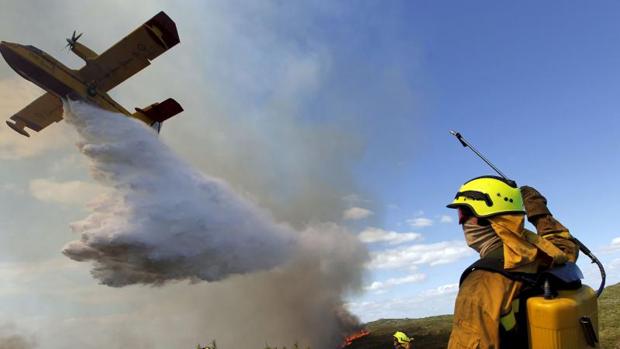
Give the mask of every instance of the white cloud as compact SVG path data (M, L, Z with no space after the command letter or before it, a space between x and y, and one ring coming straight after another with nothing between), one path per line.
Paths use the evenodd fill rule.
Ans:
M444 241L439 243L427 244L420 244L399 248L385 250L371 254L371 261L368 267L377 269L392 268L401 268L424 264L433 265L447 264L472 255L473 251L462 241Z
M458 283L452 283L425 290L411 297L403 298L396 298L392 297L376 301L368 301L350 302L344 305L360 317L362 321L367 322L382 318L416 318L433 315L442 314L447 314L453 312L454 299L458 290Z
M67 174L79 172L85 172L88 167L88 162L87 158L78 153L73 153L65 156L54 162L50 168L50 172L57 176L61 177L63 174Z
M354 207L347 209L343 214L343 218L346 220L358 220L366 218L372 215L374 213L373 212L367 209L362 208L358 207Z
M23 189L13 183L3 183L5 184L0 184L0 192L10 193L15 194L21 194L23 193Z
M30 181L30 193L37 199L41 201L54 203L82 205L92 199L104 192L102 187L94 184L82 181L70 181L60 182L42 178Z
M57 258L43 261L21 262L0 262L0 276L3 279L9 279L18 278L22 282L30 281L39 278L45 274L57 275L58 272L69 267L80 266L78 264L63 257L64 258Z
M64 278L58 278L58 275L73 273L81 266L65 258L55 258L50 260L27 262L0 262L0 279L4 281L0 287L0 298L9 295L17 295L51 293L67 294L72 290L64 289L56 289L56 287L48 289L38 289L37 286L47 282L62 283L67 280ZM68 286L64 283L63 286Z
M453 221L453 220L452 216L446 215L442 215L440 218L440 223L452 223Z
M620 237L619 237L612 239L610 247L611 250L620 250Z
M454 283L450 284L442 285L436 288L427 290L426 291L422 293L422 295L427 297L438 296L449 294L455 294L457 293L459 288L459 284L457 283Z
M354 206L363 204L368 203L371 201L367 199L366 199L361 196L357 194L350 194L343 197L342 196L342 200L349 206Z
M407 222L410 226L419 228L423 227L427 227L433 225L433 221L431 219L423 217L418 217L416 218L408 219Z
M426 275L422 273L411 274L403 277L397 278L391 278L385 281L378 281L372 282L369 286L365 287L366 290L371 291L385 291L385 290L396 286L424 281L426 279Z
M358 237L362 242L366 243L370 243L385 242L391 245L396 245L401 244L407 242L418 240L422 238L421 234L412 232L400 233L393 231L387 231L379 228L369 227L360 233Z
M620 257L612 257L609 259L605 258L602 262L604 265L606 273L606 279L607 285L612 285L616 283L620 282ZM600 271L594 264L588 263L586 267L581 267L585 277L583 281L587 284L596 289L601 281L600 276Z

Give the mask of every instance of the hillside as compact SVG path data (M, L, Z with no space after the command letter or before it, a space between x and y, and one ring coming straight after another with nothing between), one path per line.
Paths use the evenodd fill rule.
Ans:
M600 340L603 348L608 349L620 349L620 283L619 283L612 286L606 287L599 301L599 320L600 324L599 329Z
M446 348L451 329L452 315L444 315L418 319L383 319L371 322L365 325L371 334L356 341L346 349L365 349L392 348L392 335L396 330L400 330L415 338L414 348L437 349ZM600 336L601 348L608 349L620 349L620 283L607 287L599 301L599 308Z
M450 333L452 322L452 315L444 315L418 319L382 319L366 324L366 328L370 331L370 335L359 339L346 349L392 348L392 335L397 329L410 335L415 337L415 347L429 349L442 349L446 347Z

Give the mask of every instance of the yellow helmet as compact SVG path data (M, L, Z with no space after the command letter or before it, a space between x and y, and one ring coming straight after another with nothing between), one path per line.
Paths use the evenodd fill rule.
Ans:
M406 334L400 331L398 331L393 334L394 339L399 342L397 343L404 344L409 343L411 340Z
M461 206L469 207L474 215L481 218L488 217L499 214L514 213L525 214L523 206L523 201L520 190L514 181L495 176L483 176L472 179L461 186L452 203L446 206L449 208L457 208Z

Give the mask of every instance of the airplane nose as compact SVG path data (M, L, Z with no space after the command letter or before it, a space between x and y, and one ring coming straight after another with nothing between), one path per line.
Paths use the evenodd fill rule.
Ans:
M6 54L10 54L11 51L15 44L9 42L1 41L0 42L0 52L6 59Z
M8 42L2 41L0 41L0 53L6 62L12 67L17 63L16 59L18 55L16 54L15 49L16 44Z
M0 41L0 53L4 54L8 49L7 47L7 43L3 41Z

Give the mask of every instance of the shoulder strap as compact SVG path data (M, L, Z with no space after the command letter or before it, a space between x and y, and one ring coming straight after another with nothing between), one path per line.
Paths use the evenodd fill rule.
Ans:
M536 275L518 272L511 272L504 269L504 263L503 259L493 258L481 258L465 269L460 278L459 285L461 285L467 277L472 272L476 270L483 270L498 273L512 280L526 282L524 283L530 284L534 283L536 279Z

